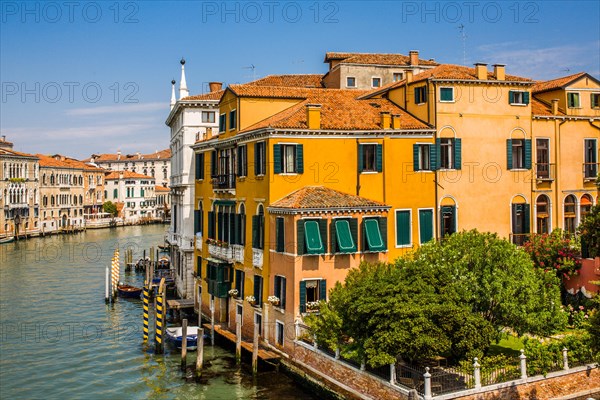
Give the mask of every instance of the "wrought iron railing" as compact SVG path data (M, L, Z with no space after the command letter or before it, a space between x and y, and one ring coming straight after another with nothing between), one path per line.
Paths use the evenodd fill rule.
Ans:
M225 175L216 175L212 177L212 181L213 189L235 189L236 183L236 174L227 174Z

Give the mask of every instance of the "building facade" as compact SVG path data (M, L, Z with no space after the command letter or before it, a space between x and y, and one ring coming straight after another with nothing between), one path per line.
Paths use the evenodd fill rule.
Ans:
M106 170L86 164L83 169L84 185L84 217L87 219L92 218L93 215L103 212L103 205L105 200L104 193L104 178Z
M122 154L120 150L115 154L93 154L89 159L83 160L92 165L111 171L128 171L137 173L154 178L158 185L168 187L170 183L171 167L170 159L171 157L171 150L167 149L148 154L142 154L138 152L134 154Z
M156 186L154 178L133 172L129 171L109 172L105 177L105 194L106 200L119 204L118 209L120 209L120 217L127 223L138 223L146 220L151 221L159 218L157 205L155 188Z

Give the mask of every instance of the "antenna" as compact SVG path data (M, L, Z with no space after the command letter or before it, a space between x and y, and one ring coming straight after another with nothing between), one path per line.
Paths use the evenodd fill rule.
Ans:
M255 73L255 67L256 69L255 65L251 64L249 65L251 66L246 67L242 67L242 69L251 69L252 71L252 77L253 77L252 79L253 81L256 80Z
M461 23L458 27L460 33L460 37L462 41L463 49L463 65L465 66L467 65L466 58L466 42L467 36L465 32L465 26Z

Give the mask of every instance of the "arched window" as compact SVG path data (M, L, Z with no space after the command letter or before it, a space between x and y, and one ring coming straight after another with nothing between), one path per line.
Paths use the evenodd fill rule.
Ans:
M264 249L264 208L262 204L259 204L257 211L257 215L252 217L252 247L258 249Z
M440 206L440 237L443 238L448 235L454 234L457 230L457 209L455 201L452 197L446 197L441 200Z
M588 194L584 194L581 198L580 205L580 221L583 221L584 217L590 212L593 205L593 200L592 196Z
M522 196L518 195L513 198L511 206L511 212L512 232L511 236L512 242L517 245L523 245L528 240L530 231L530 205L526 203L526 199Z
M564 201L564 226L563 228L566 233L574 234L576 227L576 197L573 195L567 195Z
M237 217L239 222L238 223L238 241L240 245L245 245L246 223L246 211L244 203L241 203L239 207L239 213Z
M543 194L537 197L536 204L536 228L538 234L548 234L551 230L549 214L550 216L550 202L549 197Z

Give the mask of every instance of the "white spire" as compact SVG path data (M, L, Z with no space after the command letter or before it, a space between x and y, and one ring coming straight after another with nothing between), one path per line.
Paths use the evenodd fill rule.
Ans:
M173 109L176 103L175 86L176 81L174 79L171 81L172 87L172 91L170 105L171 109Z
M186 80L185 75L185 69L184 67L185 63L185 59L182 58L180 62L182 67L181 77L179 93L180 99L189 96L189 91L187 88Z

